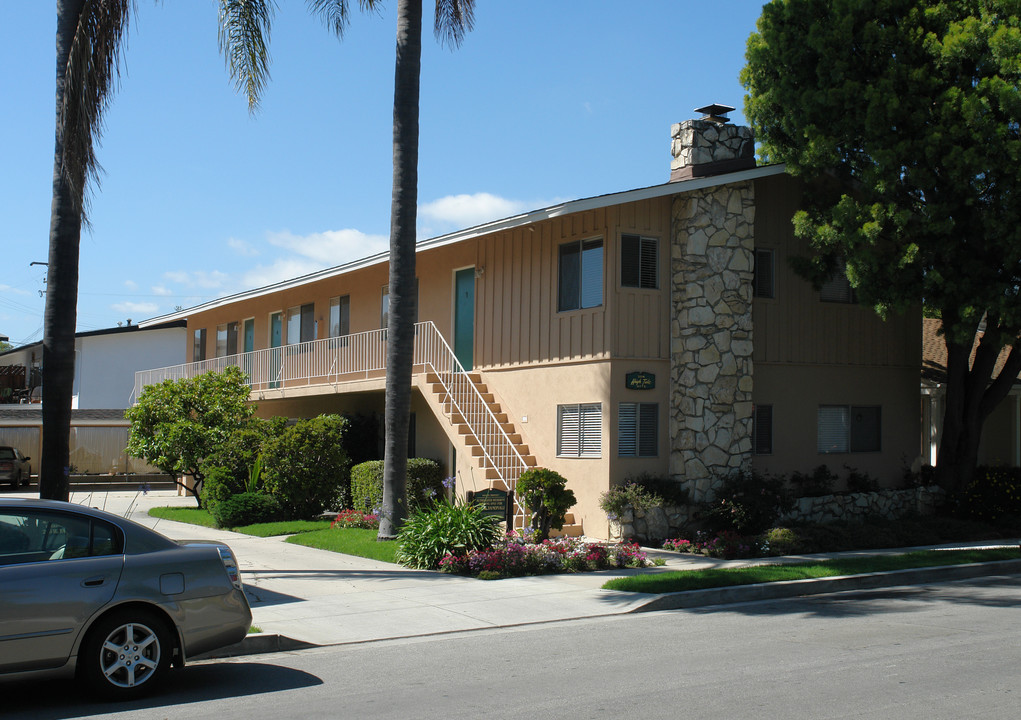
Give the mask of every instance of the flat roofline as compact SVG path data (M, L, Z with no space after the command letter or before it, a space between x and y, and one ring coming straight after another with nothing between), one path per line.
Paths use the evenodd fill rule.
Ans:
M417 244L416 252L444 246L566 215L625 203L651 199L782 174L787 170L783 163L717 175L690 179L570 201L483 224L422 241ZM160 316L137 323L142 327L184 319L191 315L341 275L360 269L388 262L389 252L385 251L355 261L265 286L229 295L176 312Z

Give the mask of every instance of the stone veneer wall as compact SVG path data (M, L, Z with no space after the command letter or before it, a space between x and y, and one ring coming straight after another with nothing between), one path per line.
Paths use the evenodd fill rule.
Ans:
M689 192L674 198L672 212L671 283L671 394L669 401L670 475L689 491L693 503L709 501L722 479L730 473L750 468L752 445L752 295L755 203L753 183L744 182Z

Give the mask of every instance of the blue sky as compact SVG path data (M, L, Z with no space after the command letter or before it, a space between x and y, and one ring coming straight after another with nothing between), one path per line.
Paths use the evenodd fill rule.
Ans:
M245 99L234 91L217 48L217 0L138 1L118 90L108 111L99 159L105 171L92 199L92 230L82 234L77 330L92 330L144 319L372 254L387 248L391 190L391 136L396 0L379 15L356 13L342 42L329 33L300 0L280 0L271 38L272 76L258 113L250 116ZM476 28L454 52L440 46L431 35L432 2L424 0L428 21L423 53L419 182L419 240L562 201L662 183L669 176L669 125L695 116L693 108L718 101L738 108L731 118L742 123L743 90L738 82L746 42L760 13L762 1L698 2L694 0L477 0ZM47 260L54 128L55 18L54 2L0 2L0 248L0 333L18 345L42 339L45 268L28 264Z

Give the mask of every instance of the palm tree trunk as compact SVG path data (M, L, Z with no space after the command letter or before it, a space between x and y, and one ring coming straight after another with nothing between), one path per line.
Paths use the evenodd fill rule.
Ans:
M408 513L406 481L408 436L412 387L412 368L417 298L415 292L415 256L416 240L420 73L421 69L422 0L399 0L398 10L393 129L393 181L391 220L389 305L385 413L385 433L383 511L380 520L379 539L395 538Z
M44 320L42 417L43 421L43 454L40 467L40 497L67 501L69 494L69 447L74 368L74 355L82 197L76 197L64 167L64 149L65 129L62 123L67 64L85 0L57 0L56 130L46 299ZM84 183L78 182L79 193Z

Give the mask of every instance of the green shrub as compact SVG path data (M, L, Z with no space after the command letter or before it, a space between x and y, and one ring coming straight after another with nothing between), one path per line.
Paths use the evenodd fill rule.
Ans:
M733 473L724 479L714 501L707 504L700 517L711 532L734 531L741 535L756 535L774 525L778 518L793 507L792 500L784 488L784 481L779 478L750 471Z
M819 465L809 474L794 472L790 477L790 482L797 497L817 497L832 494L834 490L834 483L839 477L825 465Z
M624 513L629 510L640 513L664 504L663 498L637 482L630 481L622 485L614 487L600 495L600 508L607 514L607 518L612 522L619 522Z
M407 462L407 491L410 507L433 505L435 499L442 497L443 491L441 466L435 461L425 458L409 458ZM384 462L379 459L356 464L350 469L351 507L373 513L381 507L383 490L383 470Z
M263 493L251 492L242 492L231 496L215 504L210 511L216 521L218 527L224 528L237 527L259 523L272 522L279 519L281 512L280 505L274 497Z
M531 468L522 473L517 481L516 491L533 514L531 526L536 532L536 540L540 542L548 538L551 529L562 529L569 509L577 503L573 491L566 489L566 479L554 471L544 468Z
M650 493L661 497L664 504L669 505L680 506L689 504L690 498L688 490L682 487L678 481L667 477L663 477L647 473L642 473L626 480L626 484L633 483L642 487Z
M780 556L800 553L804 552L804 544L796 531L786 527L775 527L767 530L762 536L760 545L764 554Z
M459 502L451 503L439 502L430 507L413 509L400 531L397 538L398 548L396 555L397 562L408 567L423 569L437 569L441 560L446 554L461 555L473 550L483 550L492 546L499 538L501 533L498 520L485 514L480 506Z
M265 489L277 499L284 513L285 519L312 519L347 497L349 485L349 464L344 442L346 421L338 415L324 415L311 419L304 419L285 429L278 438L269 443L264 454L263 476Z
M849 472L846 480L847 490L851 493L877 492L880 488L879 482L867 473L845 465L845 469Z
M1021 518L1021 468L981 466L975 469L972 479L957 498L957 504L961 515L972 519L995 523L1007 518Z

